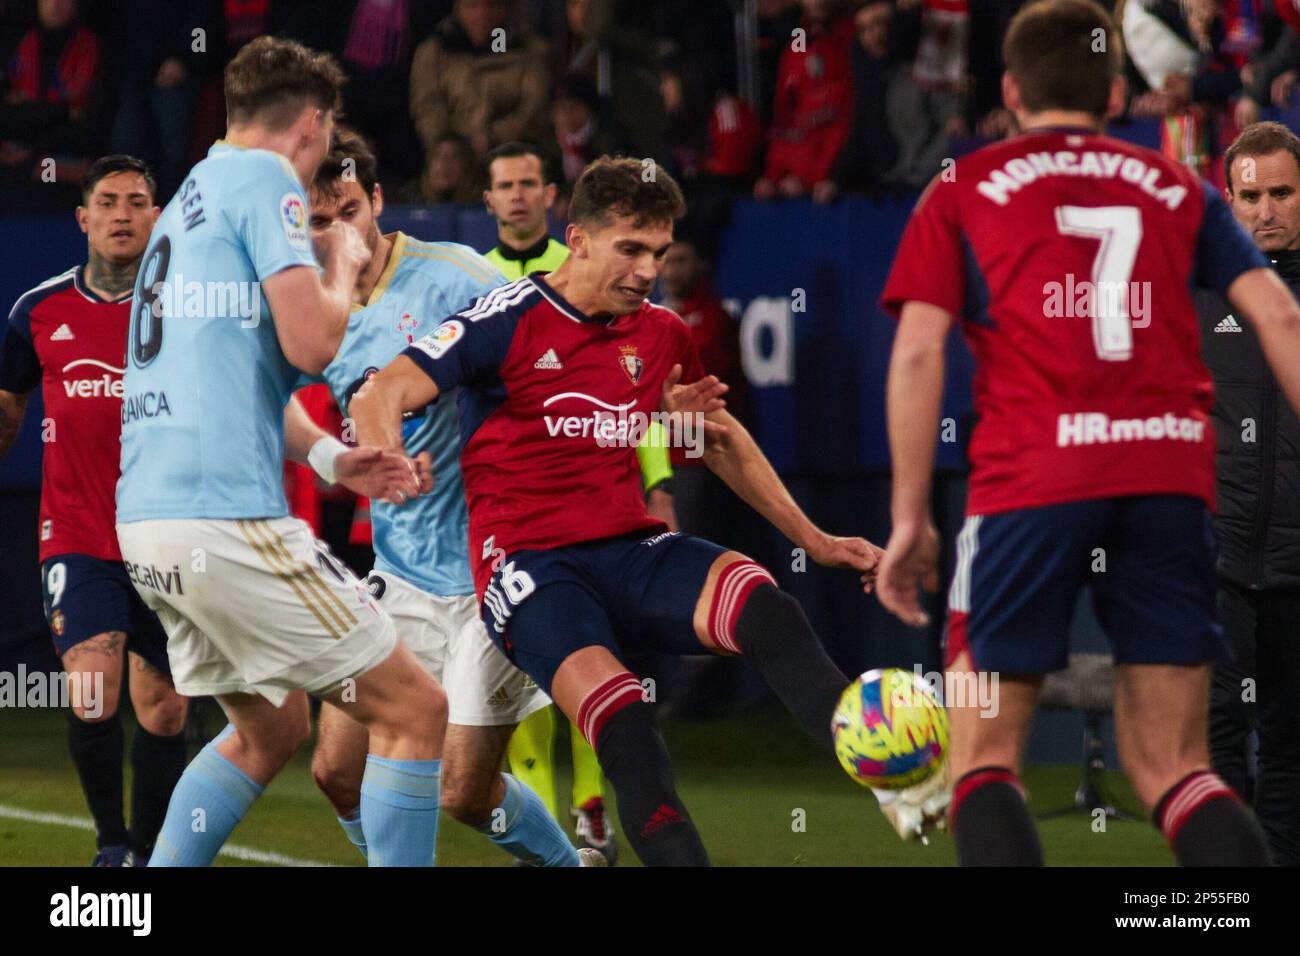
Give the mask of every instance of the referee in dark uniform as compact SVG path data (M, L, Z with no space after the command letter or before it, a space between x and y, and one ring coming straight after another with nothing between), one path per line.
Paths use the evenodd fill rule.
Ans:
M1252 730L1258 734L1258 764L1252 793L1257 816L1267 835L1275 864L1300 866L1300 425L1266 364L1256 335L1216 294L1201 291L1196 300L1202 333L1202 352L1215 383L1214 423L1217 435L1219 578L1218 606L1224 629L1236 652L1236 661L1217 666L1211 695L1210 742L1214 770L1243 797L1251 798L1247 745ZM1228 193L1234 215L1294 293L1300 294L1300 139L1279 123L1266 122L1249 125L1224 154Z

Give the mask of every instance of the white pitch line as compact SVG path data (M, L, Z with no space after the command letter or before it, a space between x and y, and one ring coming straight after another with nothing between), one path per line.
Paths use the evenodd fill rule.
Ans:
M227 844L219 851L219 855L230 857L244 861L295 867L332 867L336 865L313 860L295 858L272 852L235 845ZM88 818L52 813L30 811L15 807L0 805L0 818L8 818L27 822L62 826L94 832L95 827L92 820Z

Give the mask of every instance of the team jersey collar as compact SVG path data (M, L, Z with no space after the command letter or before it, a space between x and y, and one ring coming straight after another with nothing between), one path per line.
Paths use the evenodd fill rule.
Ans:
M104 304L119 304L128 300L133 296L134 290L129 291L115 299L109 300L103 298L93 291L85 280L84 273L87 266L83 263L74 271L74 286L79 293L92 302Z
M524 249L516 249L503 242L497 245L497 252L506 260L524 262L542 257L547 250L551 240L549 234L544 234L538 242Z
M591 316L578 309L567 301L544 280L544 273L539 271L530 274L528 278L552 305L575 322L607 326L611 326L619 317L608 315Z
M403 257L405 248L409 238L406 234L400 231L384 236L392 239L393 243L390 253L388 262L365 303L360 305L354 305L354 309L365 308L376 304L384 294Z
M1093 136L1103 135L1104 134L1090 127L1084 126L1062 125L1046 125L1030 127L1022 131L1021 135L1060 134L1071 134Z

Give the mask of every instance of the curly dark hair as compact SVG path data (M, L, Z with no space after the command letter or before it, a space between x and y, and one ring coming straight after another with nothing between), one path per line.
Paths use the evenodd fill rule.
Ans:
M666 169L649 159L642 161L633 158L602 156L587 166L575 182L569 212L570 222L585 226L603 227L614 216L631 216L636 229L652 223L670 223L685 214L686 204L679 186Z

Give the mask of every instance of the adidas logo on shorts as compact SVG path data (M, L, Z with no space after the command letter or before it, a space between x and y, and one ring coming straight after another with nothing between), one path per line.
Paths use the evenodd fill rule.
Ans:
M1214 333L1239 333L1244 331L1232 314L1229 314L1219 323L1214 328Z
M555 370L562 369L563 366L553 348L549 348L535 363L533 368L545 370Z

